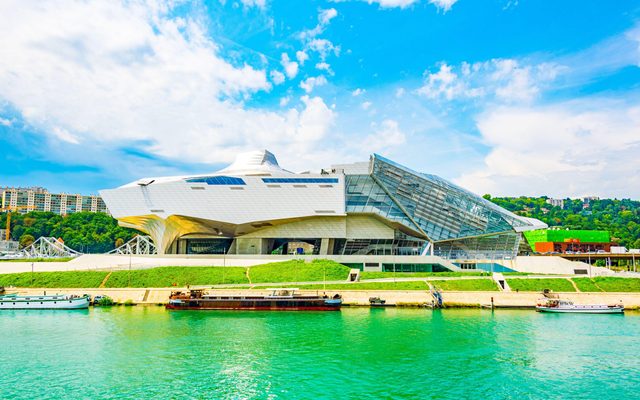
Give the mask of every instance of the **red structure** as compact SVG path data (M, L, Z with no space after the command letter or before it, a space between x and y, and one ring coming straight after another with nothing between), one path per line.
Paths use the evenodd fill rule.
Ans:
M578 253L591 253L601 251L609 253L613 243L593 242L582 242L578 239L567 239L563 242L539 242L535 243L535 251L539 253L565 253L569 252Z

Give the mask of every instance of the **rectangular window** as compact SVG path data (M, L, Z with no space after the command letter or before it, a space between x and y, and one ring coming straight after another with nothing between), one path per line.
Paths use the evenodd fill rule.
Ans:
M262 178L263 183L322 183L326 184L333 183L337 183L339 182L338 178Z
M225 176L214 176L210 177L203 177L187 179L186 178L186 182L191 183L205 183L209 185L246 185L245 181L241 178Z

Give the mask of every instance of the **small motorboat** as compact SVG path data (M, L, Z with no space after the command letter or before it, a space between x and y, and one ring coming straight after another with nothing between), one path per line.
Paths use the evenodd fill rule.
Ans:
M13 309L13 310L20 309L85 309L89 307L90 300L89 296L63 295L59 294L55 295L26 295L9 294L5 295L0 295L0 310Z
M604 305L600 304L584 305L575 304L571 301L566 300L562 300L558 298L545 298L540 300L536 306L536 310L540 312L555 313L577 313L600 314L619 314L624 312L624 307L622 304L614 305Z

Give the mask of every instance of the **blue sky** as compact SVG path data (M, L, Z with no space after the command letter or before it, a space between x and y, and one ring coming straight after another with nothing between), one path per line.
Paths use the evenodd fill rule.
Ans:
M402 0L284 1L252 0L84 2L56 0L28 3L6 0L0 8L0 96L0 186L44 186L56 191L92 193L145 176L177 175L212 172L232 161L236 152L265 148L275 153L283 167L294 171L315 170L331 164L365 160L374 151L417 170L440 175L480 194L625 197L640 198L640 7L630 1Z

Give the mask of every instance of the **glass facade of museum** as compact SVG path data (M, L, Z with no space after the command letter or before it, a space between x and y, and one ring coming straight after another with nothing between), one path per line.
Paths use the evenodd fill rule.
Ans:
M392 239L355 239L336 241L335 254L415 255L420 253L429 241L433 243L434 255L455 259L467 258L482 259L501 259L515 256L521 239L520 234L514 231L514 227L527 226L525 222L505 210L474 194L436 176L416 172L378 155L373 155L370 164L370 174L347 175L345 180L346 206L347 213L371 213L400 224L414 233L416 237L409 236Z

